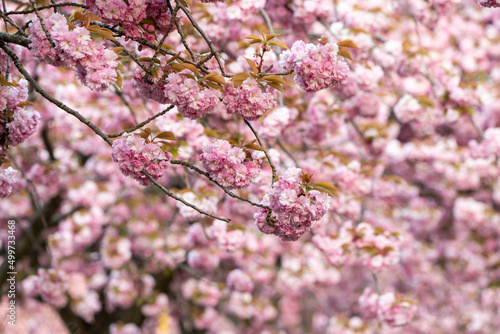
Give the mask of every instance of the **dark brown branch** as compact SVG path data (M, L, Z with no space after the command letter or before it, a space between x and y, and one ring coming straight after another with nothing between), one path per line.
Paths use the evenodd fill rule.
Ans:
M29 39L16 34L12 34L1 32L0 33L0 41L7 42L5 43L10 43L20 45L26 47L28 47L31 42L31 40Z

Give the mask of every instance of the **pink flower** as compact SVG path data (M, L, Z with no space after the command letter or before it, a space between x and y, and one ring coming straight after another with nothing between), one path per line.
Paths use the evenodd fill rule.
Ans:
M287 170L284 176L281 176L278 181L274 183L271 191L265 195L261 203L270 207L272 211L270 219L267 219L268 211L267 209L260 208L254 216L257 226L261 232L268 234L274 234L286 241L294 241L311 228L312 224L320 219L325 214L329 207L329 195L316 190L312 190L304 193L301 175L302 170L298 168L292 167Z
M13 169L12 167L8 167L8 168L0 172L0 198L3 198L9 196L12 191L12 187L17 180L17 170Z
M296 41L293 45L291 49L284 52L280 55L280 65L286 70L293 70L296 75L295 79L299 87L309 92L314 92L323 89L335 86L345 80L349 71L347 63L339 56L337 56L338 48L337 44L333 43L319 44L315 46L312 44L306 44L302 41Z
M224 94L223 102L226 107L229 114L236 114L247 120L256 120L269 110L275 107L277 104L276 100L277 94L269 88L261 87L255 79L251 78L247 78L241 86L228 85Z
M228 189L237 188L242 188L247 187L250 183L260 172L260 165L250 158L241 147L232 147L228 141L222 140L218 140L204 148L204 153L200 155L200 159L205 169L207 170L211 177Z

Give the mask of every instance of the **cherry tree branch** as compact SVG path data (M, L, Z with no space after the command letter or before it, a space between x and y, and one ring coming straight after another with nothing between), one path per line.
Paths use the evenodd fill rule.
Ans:
M176 106L172 105L155 115L142 122L131 128L118 133L107 135L110 138L115 138L120 136L124 134L125 133L129 133L141 128L153 120L163 115L175 107Z
M0 41L0 48L4 50L7 54L12 59L14 64L21 74L29 81L32 86L39 94L52 103L61 109L65 111L75 117L91 129L105 141L110 145L112 145L112 142L108 136L98 127L79 113L78 111L74 110L58 100L53 97L44 90L38 84L34 79L24 68L20 60L14 52L2 41Z
M6 12L5 15L12 15L29 14L35 12L37 11L35 10L41 10L53 8L63 7L70 6L74 7L87 8L85 5L77 3L69 2L66 2L62 3L57 3L49 5L41 6L36 9L29 9L21 11L14 11Z
M220 217L209 213L184 200L184 199L174 194L159 183L150 175L146 172L142 170L142 174L143 174L149 178L156 186L168 196L173 198L178 201L202 214L215 219L227 222L231 222L231 219Z
M214 55L215 56L220 69L223 76L228 76L225 72L223 64L219 53L215 47L212 41L205 32L198 24L193 17L187 8L186 8L181 4L180 4L178 0L175 0L178 7L182 8L181 9L185 14L186 15L193 26L199 33L206 42L208 45L210 50Z
M269 163L272 170L272 184L274 184L276 179L276 170L275 166L272 161L268 153L268 152L263 144L263 143L258 135L257 131L255 129L252 125L248 120L244 120L244 121L253 133L260 145L264 150L265 155Z
M170 160L171 164L181 165L188 168L193 170L198 173L205 176L207 179L215 184L219 187L227 194L231 197L235 198L248 203L254 206L264 208L270 210L271 210L269 207L264 205L253 202L248 199L239 196L235 194L227 189L217 181L212 178L209 173L206 172L191 164L191 163L179 160Z
M22 36L15 34L0 32L0 41L7 42L5 43L10 43L20 45L26 47L31 43L31 40Z

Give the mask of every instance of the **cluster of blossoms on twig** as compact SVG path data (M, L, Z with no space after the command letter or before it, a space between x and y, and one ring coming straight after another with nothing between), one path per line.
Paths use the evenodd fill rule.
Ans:
M158 143L150 141L147 137L152 133L148 132L145 137L134 134L128 134L118 139L113 142L112 155L113 161L119 164L120 170L125 176L130 176L141 183L142 185L147 186L152 184L151 180L142 172L146 172L151 175L155 180L163 176L165 170L170 164L168 160L172 159L172 155L169 151L164 153Z
M366 288L361 297L360 295L359 302L362 313L366 318L376 318L380 321L392 327L403 326L409 323L415 315L418 309L414 301L406 299L391 292L380 294L375 292L370 288Z
M40 118L40 114L28 106L32 103L27 101L28 97L28 82L22 78L19 83L15 82L5 82L5 85L0 86L0 158L3 160L7 152L3 149L18 145L23 142L36 131ZM7 197L11 192L13 186L17 180L17 171L10 167L0 170L0 197Z
M268 88L263 88L254 78L247 78L241 86L228 85L224 93L223 102L229 114L235 114L240 116L247 120L257 120L265 113L273 108L277 106L276 99L277 93Z
M315 235L313 238L315 245L326 255L328 262L335 266L339 266L357 258L366 266L374 270L380 270L398 263L400 254L400 238L399 234L387 231L380 228L375 228L367 223L363 222L353 227L351 222L346 222L334 237L322 235Z
M311 175L302 172L300 168L293 167L288 169L284 175L280 177L278 181L274 183L271 191L262 198L261 204L268 206L272 210L269 218L268 215L269 210L260 207L254 216L257 226L261 232L268 234L273 234L279 236L282 240L291 241L295 241L312 227L313 223L321 219L328 209L331 190L323 191L322 182L318 186L310 185Z
M329 42L324 44L320 43L316 45L297 40L293 45L291 49L284 52L280 55L280 65L287 70L293 70L296 74L295 79L300 88L308 92L314 92L337 85L346 79L349 72L349 67L343 58L338 55L339 47L336 43Z
M71 66L75 67L76 73L81 82L92 90L102 91L117 81L118 56L116 52L106 47L103 41L97 39L92 36L88 26L76 26L69 22L62 14L55 13L44 20L45 27L51 38L50 42L46 34L39 19L34 19L30 26L30 38L32 42L30 46L32 52L35 57L54 66L60 67ZM96 26L95 27L94 33L103 31ZM52 48L51 41L55 44Z
M218 140L204 148L204 153L200 155L200 160L207 171L215 180L228 189L247 187L250 183L260 172L260 161L253 158L252 154L240 147L232 146L227 140Z

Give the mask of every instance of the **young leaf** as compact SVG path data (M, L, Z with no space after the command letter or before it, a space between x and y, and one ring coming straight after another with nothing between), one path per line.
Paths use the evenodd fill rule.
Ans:
M261 146L253 143L249 143L245 145L244 144L244 148L253 150L265 152L265 149Z
M118 54L124 49L126 48L123 47L115 47L110 49L115 52L117 54Z
M349 50L348 49L343 47L339 47L338 55L348 59L352 61L352 56Z
M242 81L246 80L249 76L249 74L247 73L238 73L234 75L231 79L231 81Z
M270 85L269 86L277 90L278 90L284 94L285 94L285 92L283 88L280 84L277 84L275 83L270 82L266 84Z
M16 85L6 80L4 76L1 73L0 76L0 85L5 86L14 86Z
M221 75L216 72L212 72L205 76L204 79L218 83L222 85L227 84L225 80Z
M169 131L164 131L166 132L162 132L155 136L155 140L157 138L171 140L177 141L177 139L173 133Z
M122 78L120 74L120 73L117 72L116 86L117 85L121 90L122 88Z
M250 34L252 35L249 35L243 38L246 39L252 39L260 41L258 42L262 42L262 41L261 37L260 37L256 35Z
M269 81L273 83L282 84L287 84L287 83L282 77L275 75L268 75L261 78L264 80Z
M288 46L283 42L279 41L272 41L267 44L271 45L275 45L289 50Z
M266 41L269 41L273 39L278 36L280 36L280 34L268 34L266 37Z
M328 194L334 197L337 192L337 188L333 185L327 182L317 182L310 186L311 189L320 191Z
M350 39L345 39L347 40L344 40L337 42L337 44L339 47L352 48L359 49L359 48L355 43L355 42Z
M175 63L173 63L169 65L171 69L177 72L179 72L187 68L186 67L184 64Z
M188 63L183 63L184 66L196 75L199 76L199 72L195 65Z
M256 75L258 72L258 70L256 65L254 61L249 59L245 57L244 57L247 62L251 68L254 72Z

